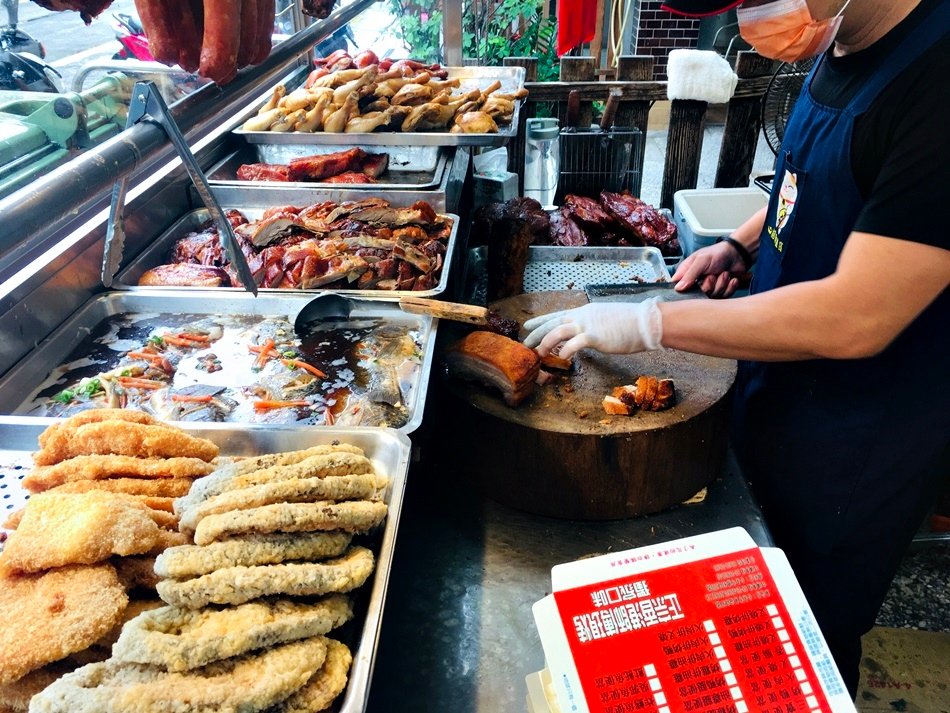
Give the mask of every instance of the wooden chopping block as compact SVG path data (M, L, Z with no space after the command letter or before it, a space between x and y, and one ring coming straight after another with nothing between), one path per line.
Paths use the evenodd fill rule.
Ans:
M669 350L630 355L609 355L585 349L575 356L572 372L556 372L555 383L536 387L533 395L516 409L508 407L496 393L476 383L450 379L447 386L461 404L458 426L451 428L452 437L458 439L458 467L482 483L487 496L513 507L547 516L591 520L617 519L653 513L679 504L696 493L716 476L724 459L728 436L728 397L736 372L736 361ZM607 415L600 402L614 387L633 383L640 374L674 379L678 403L668 411L638 412L631 416ZM526 293L491 304L491 308L521 323L533 316L585 304L588 298L580 291Z

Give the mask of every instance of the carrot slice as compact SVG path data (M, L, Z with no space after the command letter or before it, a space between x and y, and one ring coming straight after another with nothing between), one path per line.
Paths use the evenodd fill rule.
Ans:
M257 411L284 408L293 408L308 407L311 405L308 401L304 400L272 401L274 400L260 400L254 402L254 407Z
M192 403L210 403L213 397L210 395L195 395L173 394L170 399L175 402Z
M200 348L207 345L203 342L199 342L178 336L168 335L162 335L161 337L164 342L171 345L192 348Z
M197 333L178 333L177 336L179 338L184 339L195 342L207 343L211 341L211 337L210 336Z
M145 352L133 351L129 351L126 356L135 359L142 359L153 363L167 373L171 374L174 370L174 368L164 355Z
M263 368L270 357L270 351L274 349L275 343L273 339L268 339L261 348L260 354L255 362L255 368L259 369Z
M160 354L135 351L131 351L126 354L129 358L145 360L155 362L160 361L165 358Z
M281 362L285 365L291 368L301 368L320 378L326 378L327 375L316 367L302 361L293 359L281 359Z
M124 387L131 388L136 388L154 390L163 388L167 385L162 382L132 377L119 377L118 383Z
M265 354L271 358L275 358L280 356L280 352L276 349L272 348L265 350L263 345L249 345L248 348L249 352L256 354Z

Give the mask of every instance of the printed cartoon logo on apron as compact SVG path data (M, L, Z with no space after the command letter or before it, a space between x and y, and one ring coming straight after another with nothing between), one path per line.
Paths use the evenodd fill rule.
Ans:
M773 222L765 227L777 252L783 255L786 242L781 238L783 231L791 232L790 230L798 197L801 172L794 168L790 163L786 162L786 166L774 209L775 213Z
M781 234L782 231L787 224L795 207L796 202L798 195L796 174L786 169L780 190L776 223L777 233Z

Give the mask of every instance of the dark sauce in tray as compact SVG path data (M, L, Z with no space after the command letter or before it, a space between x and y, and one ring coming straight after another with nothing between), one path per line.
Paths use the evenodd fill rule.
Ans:
M406 324L392 324L379 319L356 319L326 326L301 340L295 338L292 325L282 319L245 316L214 316L191 314L126 314L115 315L97 325L18 411L39 415L67 415L89 408L118 405L146 410L165 420L218 421L403 427L408 421L421 370L422 352L419 331ZM125 373L130 365L146 363L126 355L140 350L156 335L201 332L211 337L207 345L195 348L166 345L165 354L175 371L166 388L151 391L114 386L117 374ZM256 355L247 347L264 344L272 338L280 355L258 368ZM83 379L98 379L101 384L105 373L110 393L98 392L91 397L82 393ZM254 405L260 401L299 401L307 401L306 406L257 410ZM280 361L300 360L324 372L324 378ZM213 397L212 403L178 403L171 395ZM72 398L63 397L64 389L74 394Z

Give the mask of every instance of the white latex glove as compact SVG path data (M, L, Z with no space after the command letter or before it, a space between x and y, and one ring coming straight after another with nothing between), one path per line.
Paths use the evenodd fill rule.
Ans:
M591 348L607 353L633 353L661 348L662 328L662 316L658 307L658 298L654 297L638 303L606 302L590 303L577 308L551 313L527 320L524 325L530 332L523 342L526 346L537 349L539 355L546 356L557 344L564 343L557 355L568 360L580 349Z

